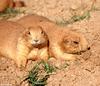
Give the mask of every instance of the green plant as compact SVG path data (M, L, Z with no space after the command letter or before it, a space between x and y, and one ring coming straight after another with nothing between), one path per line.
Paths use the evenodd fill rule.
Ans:
M85 12L81 15L74 15L68 20L67 21L63 19L63 21L61 22L57 22L57 24L62 25L66 25L71 24L75 22L80 21L85 19L89 19L90 17L90 11L87 11Z
M5 11L0 13L0 17L4 18L2 19L7 19L11 17L15 17L17 14L21 13L23 13L18 10L13 8L7 8Z
M72 23L78 21L85 19L89 19L90 17L90 11L88 11L84 12L81 16L79 15L75 15L71 17Z
M52 72L54 72L54 67L47 62L43 61L42 61L38 63L37 63L29 73L28 77L24 80L28 80L29 83L33 86L44 86L48 83L46 82Z
M46 72L46 73L50 74L48 73L51 73L55 71L55 68L47 62L43 61L42 61L44 69Z

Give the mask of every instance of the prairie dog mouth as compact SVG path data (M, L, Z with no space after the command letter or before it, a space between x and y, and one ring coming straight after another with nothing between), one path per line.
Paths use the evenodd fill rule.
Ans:
M43 42L37 41L33 41L32 44L33 47L38 48L39 48L39 49L44 47L48 45L48 42Z
M33 40L32 43L32 45L36 45L43 44L38 40Z
M46 46L45 43L40 44L42 43L37 44L39 43L34 44L32 46L36 48L40 49Z

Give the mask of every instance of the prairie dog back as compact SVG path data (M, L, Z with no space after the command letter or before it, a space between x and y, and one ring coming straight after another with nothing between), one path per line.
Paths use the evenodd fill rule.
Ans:
M15 57L17 45L17 42L18 38L21 34L21 33L24 29L25 28L21 27L21 25L14 23L16 22L6 21L0 21L0 54L4 56L11 57L11 58Z

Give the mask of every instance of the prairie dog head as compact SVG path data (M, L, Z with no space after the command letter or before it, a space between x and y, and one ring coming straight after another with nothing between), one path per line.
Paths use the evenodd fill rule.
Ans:
M26 30L24 34L24 37L27 42L28 43L35 47L46 45L48 42L48 38L46 34L42 29L42 27L38 26L36 27L30 27L27 29Z
M63 42L63 46L66 52L69 53L80 53L89 49L87 40L86 39L83 35L74 35L70 34L70 35L64 37Z

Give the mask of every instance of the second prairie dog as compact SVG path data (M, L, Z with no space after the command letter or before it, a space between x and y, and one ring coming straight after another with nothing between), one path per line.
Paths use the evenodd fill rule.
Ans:
M18 67L20 67L25 66L28 59L32 59L34 60L38 58L39 59L47 59L48 57L48 38L44 31L43 32L42 28L37 26L38 27L34 27L24 28L20 25L14 22L8 21L0 21L0 54L1 56L8 57L12 59L17 63ZM45 53L45 54L42 53L46 52Z
M67 60L75 60L75 56L74 58L73 53L76 53L87 50L88 46L88 43L84 36L80 34L69 30L65 27L66 28L58 26L53 22L52 22L46 18L44 17L33 14L34 15L28 15L23 17L17 21L17 22L21 24L25 27L36 26L40 25L46 33L48 36L50 45L49 46L50 52L48 53L52 53L50 54L57 58Z

